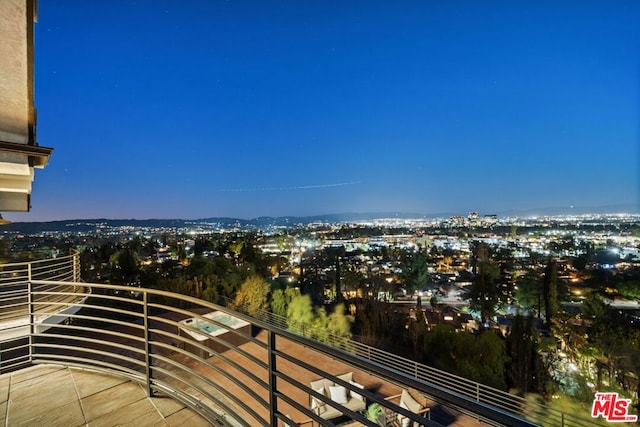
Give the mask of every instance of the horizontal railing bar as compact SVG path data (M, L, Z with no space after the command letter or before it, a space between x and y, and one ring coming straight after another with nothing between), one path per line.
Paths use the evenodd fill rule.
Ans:
M0 350L0 356L2 353L6 353L22 349L28 349L29 345L27 344L23 344L25 345L22 345L6 349L4 349ZM4 344L10 341L2 341L0 343Z
M82 308L93 308L98 310L114 312L127 315L132 315L138 317L142 316L141 311L140 312L128 310L120 309L114 307L98 305L94 305L88 302L82 304ZM131 301L127 299L122 297L121 302L128 302ZM90 296L85 294L85 297ZM83 295L78 294L79 297ZM57 295L61 295L58 292ZM140 305L136 303L135 305ZM95 295L92 296L95 297Z
M62 295L72 297L86 297L88 296L86 292L64 291L55 291L47 292L37 291L33 291L32 294L35 295L41 295L39 294L45 295L45 296L49 294L58 295ZM78 286L73 286L76 287ZM63 288L65 287L60 287Z
M216 390L227 398L233 400L237 404L255 419L265 421L255 410L244 401L239 399L231 394L228 394L221 388L216 387L210 380L198 373L190 372L190 375L194 375L204 383L213 385ZM154 370L157 370L195 389L217 403L226 411L233 414L235 411L225 403L221 401L207 391L199 388L190 383L186 383L183 379L175 377L171 372L159 367L154 367ZM263 406L267 407L265 401L258 396L259 400L262 400ZM244 424L248 426L252 424Z
M17 265L19 264L1 264L0 267L0 274L10 274L25 273L25 276L29 269L25 267L25 264ZM19 267L23 267L21 268L12 269L13 266Z
M198 348L205 350L210 350L210 348L203 346L187 337L176 335L160 329L154 329L153 333L159 334L170 338L179 340L183 342L187 342L192 345L194 344L198 344ZM267 363L257 358L250 353L243 350L243 349L236 347L228 347L233 349L236 353L255 363L262 368L267 369L268 365ZM174 326L178 328L182 327L179 323L168 319L150 316L149 319ZM257 343L262 343L251 336L248 340ZM229 346L230 344L219 339L218 343L222 343ZM196 333L200 333L200 331L195 330ZM216 336L211 338L217 338Z
M227 357L221 353L217 353L216 357L224 361L249 377L254 382L264 388L268 388L268 384L253 373ZM205 365L214 370L219 374L232 381L236 378L218 366L210 363L198 357ZM266 403L255 391L244 384L238 383L239 386L244 389L244 391L250 394L256 400L260 402L265 402L264 406L267 407ZM171 347L169 345L159 342L154 342L154 344L162 347L169 348ZM154 357L164 357L160 356L154 355ZM190 358L195 355L190 354Z
M22 368L31 364L31 362L29 358L29 355L25 355L11 361L13 362L9 364L3 364L1 370L2 368L2 372L8 372L13 371L17 369Z
M144 327L135 323L129 323L125 321L121 321L113 319L100 318L96 320L104 323L108 323L113 325L117 325L130 327L134 329L140 330L144 330ZM95 320L97 319L91 316L75 314L61 314L59 313L51 316L58 316L67 317L72 319ZM39 313L31 313L36 315Z
M33 363L38 364L51 363L52 360L64 365L73 365L69 362L78 362L76 366L86 368L87 366L94 367L98 366L108 368L110 372L119 375L133 378L133 377L137 378L142 376L141 372L123 366L111 364L98 359L91 359L75 356L52 354L42 355L44 354L36 354L33 358Z
M4 302L7 301L12 301L16 300L25 299L26 301L27 295L23 294L17 294L15 295L10 295L6 297L1 299L0 301ZM2 308L5 308L9 306L10 305L3 305Z
M24 275L26 276L16 277L0 277L0 288L10 286L22 285L26 285L28 282L28 276Z
M72 337L60 334L34 334L33 337L50 338L58 338L71 341L78 341L84 343L88 343L99 344L105 346L114 347L133 352L143 355L145 354L143 349L134 347L119 343L113 342L109 342L93 338L77 336L72 336ZM66 348L76 348L71 346L67 345ZM42 343L37 343L35 345L44 344ZM131 339L134 339L134 337L127 337ZM144 343L144 339L142 342Z
M79 348L56 344L42 343L35 343L31 345L36 349L51 348L49 349L67 350L71 349L75 352L86 353L103 356L107 356L111 358L118 359L144 368L145 366L144 362L121 354L105 352L105 351L88 348ZM68 357L65 355L36 353L38 357L48 357L54 356ZM117 365L113 364L113 366L120 366L122 365Z
M137 300L124 297L114 296L107 296L96 294L91 294L91 296L96 298L96 299L112 301L123 302L142 308L142 302ZM84 305L85 307L103 309L113 309L112 307L104 306L93 306L88 303ZM70 294L76 294L76 292L70 292ZM135 313L139 315L141 313Z
M200 387L195 386L184 379L177 376L171 371L164 370L160 372L174 380L184 385L185 387L194 389L215 403L219 407L209 412L214 414L213 419L220 420L221 414L224 422L224 416L228 414L234 418L234 420L246 426L251 426L243 419L237 420L235 411L219 398L210 393L206 390ZM166 394L169 393L173 396L177 396L190 402L188 405L199 406L204 409L208 409L203 403L201 399L193 397L184 390L170 384L166 381L154 379L151 385L156 389ZM215 384L211 384L214 389L220 391L221 389L217 388ZM216 413L217 409L221 409L222 414Z
M74 265L71 263L67 264L59 263L60 264L48 265L43 265L36 267L31 267L31 273L32 277L40 272L52 273L56 273L61 271L64 272L68 271L68 267Z

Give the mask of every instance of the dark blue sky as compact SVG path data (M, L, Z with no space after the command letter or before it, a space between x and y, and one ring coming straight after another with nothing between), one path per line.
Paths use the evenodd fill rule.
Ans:
M31 213L5 215L17 221L107 217L120 218L304 215L343 212L399 211L428 213L479 211L483 213L554 206L598 206L623 203L639 204L640 1L515 2L511 1L179 1L89 1L40 0L36 32L36 106L39 111L38 141L56 149L47 168L36 173Z

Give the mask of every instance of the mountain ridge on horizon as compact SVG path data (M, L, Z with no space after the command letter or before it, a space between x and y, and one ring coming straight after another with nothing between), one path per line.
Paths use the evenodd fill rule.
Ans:
M297 224L307 224L320 221L333 222L342 222L392 218L405 219L423 219L448 218L462 213L445 212L430 214L408 213L393 211L386 212L349 212L317 215L299 216L261 216L250 219L227 217L213 217L194 219L171 218L163 219L158 218L142 219L111 219L107 218L75 219L46 221L16 222L2 226L2 231L33 232L70 230L72 226L75 231L95 229L96 224L108 222L110 226L118 226L131 225L164 227L171 226L186 226L190 224L201 222L213 222L229 226L238 224L242 226L285 226ZM494 214L500 216L531 218L537 216L544 216L629 213L634 214L640 213L640 207L632 204L620 204L597 207L562 207L515 210L481 213L481 215Z

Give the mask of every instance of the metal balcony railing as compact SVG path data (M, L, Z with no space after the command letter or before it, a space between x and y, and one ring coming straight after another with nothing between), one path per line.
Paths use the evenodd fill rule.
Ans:
M179 400L216 425L271 425L307 423L328 425L337 420L325 420L310 409L310 396L314 397L343 412L345 418L376 426L361 413L349 410L311 389L310 380L327 378L364 396L368 404L378 403L391 412L402 414L422 425L439 425L436 412L429 418L414 414L385 399L385 394L378 392L389 385L399 389L412 387L426 395L448 415L453 411L493 425L528 426L537 424L574 426L591 425L591 419L567 416L544 407L533 407L522 399L350 340L335 340L336 346L327 346L309 338L304 330L300 335L289 331L285 320L266 312L257 319L193 297L150 289L79 282L78 255L51 260L0 266L0 371L13 370L36 363L54 363L115 373L144 384L149 394L164 394ZM352 370L371 384L363 390L336 377L346 370ZM217 311L221 317L211 317ZM26 327L19 319L26 319Z
M58 318L50 314L71 314L81 308L77 304L83 300L89 290L80 283L80 270L79 255L76 250L71 255L48 259L22 263L14 263L0 264L0 323L4 328L3 337L24 336L31 332L32 326L39 325L44 326L51 323L58 323ZM60 282L66 282L64 286L52 284L35 284L33 280L44 280ZM73 283L71 294L58 291L70 289L68 283ZM38 309L34 311L35 304Z
M523 397L506 392L420 363L392 353L349 339L337 336L329 336L328 340L332 346L340 348L350 353L405 374L411 377L441 388L447 391L454 391L477 402L498 408L504 411L527 419L538 424L548 426L575 427L582 427L598 425L593 418L570 414L537 402L528 400ZM257 317L275 326L283 328L291 328L291 322L284 317L262 310ZM294 325L294 329L304 336L311 337L317 336L318 332L307 326ZM464 408L457 408L464 412Z

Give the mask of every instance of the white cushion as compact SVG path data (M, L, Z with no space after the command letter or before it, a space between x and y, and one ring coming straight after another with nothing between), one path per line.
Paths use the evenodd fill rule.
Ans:
M319 389L320 387L324 387L324 391L322 394L325 396L329 396L330 392L329 391L329 386L333 386L335 384L331 381L326 379L318 379L320 380L312 381L310 384L312 389L315 390Z
M319 411L320 407L324 406L325 402L322 401L317 398L312 396L311 403L311 410L315 410L317 408L319 413ZM324 387L320 387L314 391L324 396L325 395L324 391Z
M347 373L340 375L339 375L336 377L346 382L350 382L353 381L353 372L347 372Z
M412 412L416 413L420 412L423 408L408 392L407 390L403 390L402 392L401 399L401 403L405 404L406 408Z
M313 390L316 390L321 387L324 387L326 380L327 379L319 379L321 380L312 381L311 380L310 385Z
M401 414L397 414L397 418L400 423L401 423L401 427L408 427L411 421L409 418ZM399 405L399 406L404 409L409 410L409 409L402 399Z
M330 386L329 389L330 389L331 399L337 403L341 404L348 403L347 390L345 387L341 386Z
M350 397L353 398L357 399L364 402L364 396L352 390L350 390ZM351 381L350 384L363 390L364 386L354 381Z

